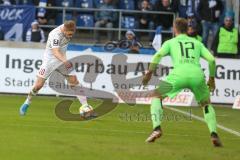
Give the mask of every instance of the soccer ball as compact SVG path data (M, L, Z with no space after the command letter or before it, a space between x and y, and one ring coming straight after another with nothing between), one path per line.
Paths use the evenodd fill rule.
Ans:
M80 116L84 118L87 118L91 116L93 112L93 108L89 105L87 104L83 105L82 105L79 109Z

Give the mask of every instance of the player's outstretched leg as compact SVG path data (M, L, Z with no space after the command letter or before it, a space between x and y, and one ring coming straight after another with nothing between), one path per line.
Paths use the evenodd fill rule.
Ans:
M203 109L204 118L206 122L210 132L211 136L211 140L214 146L217 147L221 147L222 145L222 144L219 137L217 133L217 127L216 116L215 111L211 104L208 104L204 106Z
M45 82L45 79L38 77L35 84L34 85L33 89L30 92L27 97L25 101L21 106L19 110L19 114L22 116L24 116L26 114L29 107L31 103L32 97L36 95L39 90L41 89Z
M161 137L162 133L161 126L160 127L163 116L163 114L162 103L160 98L153 98L151 104L151 117L153 125L153 131L150 135L146 140L146 142L150 142L149 143L153 142L157 139Z

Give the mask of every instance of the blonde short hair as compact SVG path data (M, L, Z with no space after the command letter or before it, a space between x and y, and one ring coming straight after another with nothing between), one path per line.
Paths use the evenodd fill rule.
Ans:
M186 19L182 18L176 18L174 22L174 25L176 29L179 33L186 33L188 28L188 21Z
M70 31L74 31L76 29L76 25L75 21L71 20L67 20L69 21L65 21L64 24L64 28L66 28L66 30Z

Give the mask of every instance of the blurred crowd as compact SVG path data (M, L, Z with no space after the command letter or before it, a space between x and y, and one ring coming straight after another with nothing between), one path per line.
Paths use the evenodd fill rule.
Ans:
M232 52L235 58L239 55L239 31L234 26L235 15L234 11L234 7L236 0L60 0L48 0L46 6L76 7L79 8L96 8L105 10L103 11L83 11L85 12L67 10L66 13L65 19L76 19L77 26L103 28L118 28L121 24L121 27L131 30L138 29L155 30L158 26L164 31L169 31L171 34L172 28L172 23L175 15L182 17L187 18L189 22L189 27L188 34L203 42L207 46L213 50L216 56L228 54L226 57L230 57L229 56L228 52ZM26 35L26 41L35 41L44 42L45 38L42 30L38 25L58 25L62 23L62 12L48 9L43 14L39 14L41 9L38 9L36 16L36 21L32 23L32 28L30 28ZM0 0L0 4L7 5L23 5L25 4L38 6L42 0ZM107 9L111 10L116 9L136 10L142 12L136 13L123 13L122 18L122 23L119 24L119 16L117 12L109 11L103 9ZM94 30L94 37L95 43L100 43L101 39L101 35L99 30ZM107 40L114 40L114 35L112 30L107 31ZM149 32L148 35L149 43L154 39L154 32ZM165 12L162 14L150 14L145 11L160 11ZM138 33L133 32L135 37L140 40L142 35ZM170 35L169 33L163 41L172 36ZM224 50L225 47L231 48L227 50ZM211 39L209 42L209 34ZM1 37L1 31L0 33L0 39Z

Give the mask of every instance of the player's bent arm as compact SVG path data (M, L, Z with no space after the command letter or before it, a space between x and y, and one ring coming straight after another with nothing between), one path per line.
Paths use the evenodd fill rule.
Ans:
M157 66L159 63L162 57L167 56L165 55L169 54L169 43L168 41L164 43L161 49L157 52L156 52L151 61L151 63L149 67L149 71L152 72L156 70Z
M212 58L208 59L209 67L209 76L211 77L215 77L216 68L216 64L215 59L211 54Z
M210 77L214 78L215 76L216 68L216 64L214 56L213 56L207 48L203 46L201 52L201 57L207 61L208 61L209 67L209 77Z
M150 65L148 70L145 74L143 78L142 83L143 85L147 85L150 80L152 76L152 73L156 70L156 66L158 65L160 61L163 56L163 52L160 51L156 53L153 57Z
M157 66L158 65L160 61L163 56L164 55L160 52L157 52L153 57L151 61L151 63L149 67L149 71L153 72L154 71L156 70Z
M201 53L201 57L208 61L209 65L209 79L207 83L208 87L209 85L209 89L212 93L214 91L216 86L215 85L215 79L216 65L214 56L212 55L206 47L202 46Z
M59 48L52 48L52 52L55 57L59 60L64 63L67 61L66 56L65 58L64 54L62 54L59 50Z
M160 50L156 53L155 54L152 59L151 63L149 67L149 69L146 73L143 78L143 82L142 80L143 85L147 85L147 84L150 80L152 76L152 73L156 70L157 66L159 63L162 57L163 57L169 53L169 47L168 43L165 42Z

